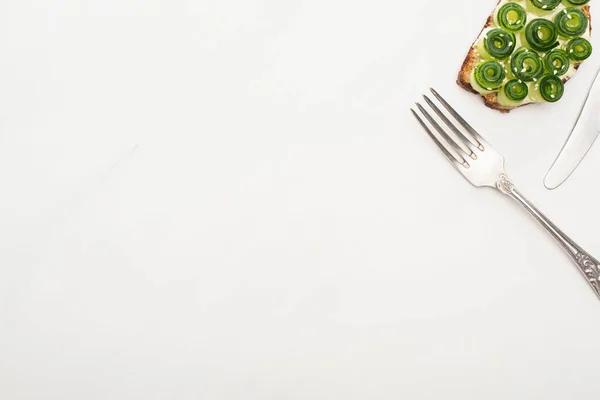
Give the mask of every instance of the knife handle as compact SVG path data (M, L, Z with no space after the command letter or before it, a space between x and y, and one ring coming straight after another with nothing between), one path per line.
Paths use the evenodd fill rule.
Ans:
M559 243L567 252L579 270L583 275L600 300L600 262L583 249L561 230L534 205L515 189L512 183L499 188L500 191L510 197L525 208Z

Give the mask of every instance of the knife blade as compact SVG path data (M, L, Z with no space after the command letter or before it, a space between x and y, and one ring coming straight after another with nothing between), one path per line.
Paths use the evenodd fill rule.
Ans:
M587 98L577 121L572 131L565 144L545 178L544 184L548 189L552 190L557 188L569 178L582 161L596 140L600 132L600 70L591 87Z

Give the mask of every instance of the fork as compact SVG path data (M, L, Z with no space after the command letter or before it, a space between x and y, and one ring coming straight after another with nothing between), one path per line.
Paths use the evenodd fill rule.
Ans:
M447 112L457 123L452 122L449 116L442 111L426 94L422 97L438 118L437 121L421 104L416 103L417 108L429 124L412 108L411 111L424 130L428 134L448 160L468 181L476 187L488 187L495 188L501 193L510 197L526 209L558 242L566 251L579 270L584 276L598 298L600 298L600 262L594 258L570 238L517 190L513 182L507 175L504 168L505 160L472 126L468 124L438 92L431 88L431 92ZM443 122L446 128L442 127L438 121ZM462 126L460 130L456 125Z

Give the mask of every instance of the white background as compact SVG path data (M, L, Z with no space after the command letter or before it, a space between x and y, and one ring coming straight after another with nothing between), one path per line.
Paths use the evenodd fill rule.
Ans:
M478 98L453 84L467 49L495 5L495 0L406 1L298 0L6 0L0 6L0 395L4 399L179 399L462 399L598 399L600 303L554 241L518 206L492 190L476 190L455 173L412 119L408 109L430 85L438 88L507 159L507 170L521 190L592 254L600 254L598 183L600 148L595 146L573 178L555 192L546 191L541 181L571 129L600 61L594 56L567 86L565 99L556 105L529 106L505 116L484 107Z

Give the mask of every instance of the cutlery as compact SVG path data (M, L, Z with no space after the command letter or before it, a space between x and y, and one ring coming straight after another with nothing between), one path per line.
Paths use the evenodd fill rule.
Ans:
M570 238L517 190L513 182L507 175L504 168L505 159L470 125L434 89L430 89L433 95L448 113L444 113L427 95L423 96L424 100L438 118L437 121L421 103L415 103L424 120L414 108L410 110L427 134L428 134L448 160L468 181L476 187L490 187L511 198L526 209L558 242L566 251L579 270L584 276L598 298L600 298L600 262L584 250ZM442 121L446 128L442 127L438 121ZM457 121L452 123L451 118ZM462 126L460 130L456 125Z
M592 86L577 121L571 133L564 146L545 178L544 185L551 190L557 188L569 178L582 161L594 143L600 133L600 70Z

